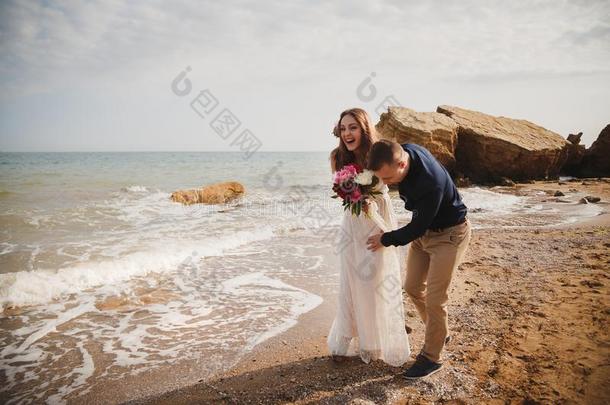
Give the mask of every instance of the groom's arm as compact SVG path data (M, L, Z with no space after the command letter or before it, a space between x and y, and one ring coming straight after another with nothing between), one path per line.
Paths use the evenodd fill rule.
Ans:
M405 226L396 230L384 233L381 237L380 242L386 247L391 245L396 246L403 246L418 238L424 234L437 214L443 197L443 191L440 186L435 186L432 190L428 191L416 204L413 210L413 216L411 222Z

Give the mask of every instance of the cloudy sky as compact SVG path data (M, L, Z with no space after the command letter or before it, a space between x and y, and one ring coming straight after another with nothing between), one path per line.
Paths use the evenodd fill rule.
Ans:
M261 150L329 150L337 144L330 131L341 110L355 106L365 108L377 121L376 109L388 97L402 105L422 111L433 111L439 104L450 104L498 115L527 119L566 136L571 132L584 131L584 141L588 146L610 120L610 1L377 1L170 1L82 1L21 1L0 2L0 151L94 151L171 150L204 151L235 150L230 137L224 139L209 126L216 114L226 108L241 124L237 131L248 129L262 144ZM216 100L215 110L198 115L190 105L204 90ZM180 95L171 89L173 80L188 67L189 93L184 81L177 82Z

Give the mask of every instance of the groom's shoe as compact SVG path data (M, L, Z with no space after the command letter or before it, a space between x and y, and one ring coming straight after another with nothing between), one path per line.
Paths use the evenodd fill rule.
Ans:
M408 369L403 373L403 377L407 379L416 379L428 376L438 371L443 367L442 363L437 363L430 360L423 355L419 354L416 359L415 363Z

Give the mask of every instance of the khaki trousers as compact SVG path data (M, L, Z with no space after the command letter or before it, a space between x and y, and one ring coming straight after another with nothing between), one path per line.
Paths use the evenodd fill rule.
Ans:
M408 250L406 276L404 288L407 294L413 302L425 325L425 341L421 354L435 362L439 362L448 332L447 307L449 286L455 271L463 258L471 237L471 226L468 218L465 222L439 231L427 230L423 236L411 242Z

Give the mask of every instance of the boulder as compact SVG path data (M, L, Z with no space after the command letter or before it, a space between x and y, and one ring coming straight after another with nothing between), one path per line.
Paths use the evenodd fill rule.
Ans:
M499 179L499 184L500 186L509 187L514 187L517 185L511 179L506 177L503 177Z
M581 138L583 134L584 133L580 132L577 134L569 134L567 138L568 142L569 142L574 145L578 145L580 142Z
M436 111L449 117L458 124L458 142L455 153L458 170L477 182L498 182L503 176L517 181L557 177L560 169L567 159L569 143L558 134L525 120L490 115L457 107L444 105L438 107Z
M579 170L579 174L584 177L606 177L610 176L610 124L608 124L600 133L597 139L585 152Z
M601 201L601 199L600 197L590 196L585 196L584 199L585 199L590 203L597 203Z
M244 186L237 182L224 182L210 185L200 189L180 190L173 192L170 197L172 201L181 203L185 205L189 205L198 203L209 204L220 204L229 202L243 195L246 192Z
M578 175L580 168L582 160L585 154L585 146L580 144L580 141L583 134L581 131L577 134L569 134L567 138L568 142L568 146L567 150L568 154L566 161L561 170L561 172L570 175Z
M471 187L472 185L469 178L465 177L462 176L464 175L457 175L454 180L455 181L455 185L460 188Z
M403 107L389 107L387 112L381 114L379 123L375 127L383 138L395 141L399 143L413 143L426 147L450 172L455 166L455 150L457 142L457 133L458 125L446 115L435 112L417 112L411 109Z

